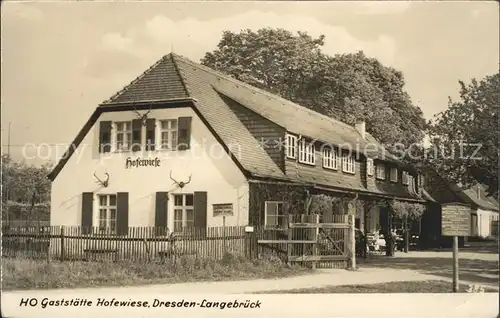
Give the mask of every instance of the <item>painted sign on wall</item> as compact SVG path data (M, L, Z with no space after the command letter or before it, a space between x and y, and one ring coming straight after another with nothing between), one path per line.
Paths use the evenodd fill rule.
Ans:
M226 203L224 204L213 204L213 215L214 217L221 216L232 216L233 214L233 204L231 203Z
M125 167L127 169L131 168L144 167L160 167L160 160L158 157L154 158L149 158L145 159L137 158L132 160L131 157L126 158Z
M470 224L471 210L470 206L459 204L443 204L442 207L442 236L468 236L470 232Z

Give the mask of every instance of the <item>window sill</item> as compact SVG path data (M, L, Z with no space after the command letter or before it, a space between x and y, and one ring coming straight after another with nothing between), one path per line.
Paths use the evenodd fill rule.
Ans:
M326 170L333 171L337 171L340 169L336 168L335 168L323 166L323 168Z
M355 175L356 174L355 170L354 172L346 171L343 170L342 172L346 174Z

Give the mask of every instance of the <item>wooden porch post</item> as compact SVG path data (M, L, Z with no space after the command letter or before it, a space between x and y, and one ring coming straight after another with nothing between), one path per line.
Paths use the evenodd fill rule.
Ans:
M350 228L349 235L350 239L349 237L350 244L349 248L350 252L350 260L351 260L349 269L354 270L356 269L356 248L355 229L356 207L356 199L353 199L348 205L348 210L349 230Z
M364 201L363 207L364 213L363 220L364 218L364 224L363 228L364 232L364 244L363 257L366 261L367 257L368 241L367 234L368 230L367 219L367 214L370 213L371 207L371 202Z

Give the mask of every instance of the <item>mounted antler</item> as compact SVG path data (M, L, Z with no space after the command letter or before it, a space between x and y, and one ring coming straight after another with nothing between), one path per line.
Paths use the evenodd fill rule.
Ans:
M106 179L104 181L97 177L95 173L95 171L93 175L97 180L96 182L104 187L107 187L108 185L109 178L109 174L107 172L105 173Z
M152 111L152 105L151 103L150 108L146 113L142 114L133 106L134 107L134 111L138 116L141 121L143 126L146 126L147 124L147 118L148 114Z
M169 175L170 179L182 189L183 187L191 182L191 179L192 175L189 175L188 181L185 182L181 181L179 182L172 178L171 172L171 170Z

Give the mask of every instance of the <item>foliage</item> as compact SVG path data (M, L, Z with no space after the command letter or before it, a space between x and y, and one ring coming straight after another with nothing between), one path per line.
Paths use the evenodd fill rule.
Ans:
M2 189L4 192L2 198L2 202L6 202L8 199L12 201L26 203L41 203L50 201L50 180L46 177L50 171L51 167L49 164L43 165L39 167L32 165L28 165L23 162L15 162L12 158L5 154L2 154Z
M408 220L416 220L420 219L423 214L425 210L425 205L417 203L412 203L396 200L391 200L390 205L392 212L396 217L401 218L407 217Z
M42 205L47 205L50 200L50 181L47 177L51 167L47 164L39 167L32 165L28 165L23 162L15 162L11 157L6 154L2 154L2 208L11 211L21 210L18 212L11 212L15 214L20 213L25 216L32 214L39 209L34 207Z
M488 186L488 194L497 196L498 192L499 141L498 136L498 126L500 102L500 73L485 77L479 81L473 78L469 84L460 81L460 101L453 101L450 97L448 109L438 114L432 123L430 131L432 138L433 149L440 150L431 152L427 157L427 163L433 165L442 176L455 183L460 183L466 187L473 185L478 182Z
M34 214L38 220L48 221L50 218L50 204L46 202L42 203L38 203L33 206L30 204L9 201L2 204L2 220L27 220L31 218Z
M240 255L226 255L221 262L212 259L183 257L177 260L177 264L158 262L145 263L128 261L118 262L51 262L22 259L10 259L5 257L2 261L3 277L2 286L4 290L62 288L69 288L93 286L115 286L164 283L175 283L193 281L233 280L284 277L307 273L311 270L299 267L289 267L280 262L265 260L249 260Z
M358 120L365 120L368 131L382 143L392 145L399 142L407 146L421 141L426 124L421 110L411 102L409 95L404 90L404 79L402 73L392 68L383 65L375 59L366 57L362 52L332 56L322 53L321 49L325 40L324 36L314 38L303 32L293 33L283 29L264 28L256 31L246 30L237 33L225 31L216 49L212 52L208 52L200 62L205 65L228 74L238 79L271 92L328 116L334 117L349 124L353 124Z

